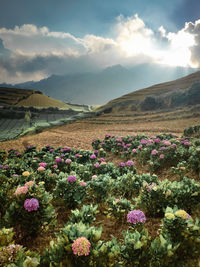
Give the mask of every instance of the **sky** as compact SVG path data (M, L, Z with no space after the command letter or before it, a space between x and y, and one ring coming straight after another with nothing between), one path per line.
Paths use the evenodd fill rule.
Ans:
M70 73L98 71L112 65L120 64L126 67L131 67L140 64L158 64L170 66L178 66L196 68L200 68L200 0L194 0L81 0L0 0L0 83L18 83L28 81L38 81L53 74L62 75Z

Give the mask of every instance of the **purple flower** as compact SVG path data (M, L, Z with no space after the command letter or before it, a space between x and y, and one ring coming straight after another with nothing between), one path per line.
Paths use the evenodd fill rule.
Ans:
M68 176L67 181L70 182L76 182L76 176Z
M66 159L65 162L67 164L71 164L72 160L71 162L71 159Z
M75 157L78 158L80 157L80 154L76 153L78 154L75 154Z
M57 163L61 163L63 160L60 158L56 158L55 161Z
M153 150L152 150L151 154L153 155L157 155L158 153L159 152L155 149Z
M129 159L126 163L126 166L133 166L134 164L134 162L130 160Z
M142 149L142 145L139 145L138 148L138 150L141 150Z
M133 149L132 150L133 153L137 153L137 151L135 148Z
M159 143L160 142L160 138L156 138L155 140L154 138L154 143Z
M24 207L28 212L35 211L39 208L39 202L36 198L32 198L30 199L26 199L24 202Z
M119 165L121 167L125 167L126 164L124 162L120 162Z
M94 154L93 153L90 157L90 159L96 159L96 155Z
M98 154L99 152L100 151L96 150L95 149L94 154Z
M162 151L166 150L166 147L163 146L162 148L161 146L159 150Z
M50 149L49 152L54 152L54 149Z
M140 223L144 223L146 220L145 214L140 210L134 210L130 211L127 215L127 222L135 224Z
M105 159L104 158L100 158L99 161L101 162L105 162Z
M141 141L142 146L143 145L147 144L147 140L143 139Z

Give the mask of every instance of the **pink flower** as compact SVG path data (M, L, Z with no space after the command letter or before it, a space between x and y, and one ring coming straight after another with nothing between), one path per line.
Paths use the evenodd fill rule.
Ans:
M93 153L90 157L90 159L96 159L96 155L94 154Z
M96 168L100 168L100 164L98 162L94 164L95 169Z
M72 248L74 256L75 255L81 256L85 255L85 256L89 255L90 251L90 248L91 244L87 238L83 237L81 237L77 238L77 239L73 241Z
M121 200L117 198L116 199L115 197L115 201L118 202Z
M93 179L97 179L99 177L97 175L93 175L92 178Z
M48 165L44 162L43 162L39 163L40 168L41 167L45 167L44 168Z
M28 181L30 182L26 182L25 184L26 188L27 186L28 188L33 186L34 185L34 181Z
M153 155L157 155L158 153L159 152L155 149L153 150L152 150L151 154Z
M59 167L55 164L53 165L54 169L57 169Z
M124 162L120 162L119 165L121 167L125 167L126 164Z
M28 187L26 186L21 186L17 188L14 194L17 196L22 194L26 194L28 191Z
M81 187L82 186L86 186L88 184L85 182L80 182Z
M132 149L132 152L135 153L138 151L136 149Z
M164 157L164 154L160 154L160 159L164 159L165 155Z
M29 199L26 199L24 202L24 207L28 212L32 211L36 211L39 207L39 201L37 199L33 198Z
M37 171L41 172L45 171L45 168L41 166L37 168Z
M163 140L162 143L167 146L170 146L171 144L171 142L167 140Z
M66 164L70 164L72 162L71 159L66 159L65 162Z

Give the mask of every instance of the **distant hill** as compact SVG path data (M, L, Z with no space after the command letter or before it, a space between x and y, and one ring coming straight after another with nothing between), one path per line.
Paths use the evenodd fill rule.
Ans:
M98 110L103 110L107 112L123 110L137 110L141 111L148 110L152 110L168 108L173 108L191 105L200 104L200 70L199 72L193 73L182 78L174 80L174 81L157 84L144 89L138 90L120 97L112 100L105 105L101 106Z
M26 99L30 96L34 94L42 95L42 92L38 91L39 90L34 90L22 89L16 88L0 87L0 105L16 105L21 101Z
M4 87L0 87L0 106L17 106L32 107L47 108L52 107L64 109L70 109L78 112L87 112L92 110L93 108L92 106L67 103L57 100L45 95L40 91L39 90L25 89L14 88Z
M66 102L93 105L98 105L106 103L112 99L116 98L134 91L140 88L144 88L151 85L179 78L191 73L194 72L194 69L177 67L169 67L157 65L146 64L142 64L131 68L126 68L120 65L111 66L101 71L92 73L85 73L67 74L62 76L56 75L51 76L38 82L34 82L32 81L15 85L6 85L9 87L26 88L38 90L51 97ZM5 87L5 84L1 85Z
M22 106L29 107L27 106L41 107L45 108L52 107L56 107L65 109L69 109L70 107L70 106L58 100L54 99L42 94L40 94L34 93L36 94L32 94L27 98L22 100L17 103L18 106Z

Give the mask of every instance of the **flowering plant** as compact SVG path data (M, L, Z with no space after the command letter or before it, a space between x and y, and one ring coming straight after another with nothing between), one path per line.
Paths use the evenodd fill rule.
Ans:
M6 222L9 227L14 227L15 230L19 238L23 238L24 236L31 235L29 236L37 235L40 229L43 224L48 224L52 222L55 216L55 212L53 207L50 203L52 196L47 192L46 192L43 184L35 185L30 181L23 186L17 188L14 195L13 200L6 212L5 219ZM23 187L22 191L18 190Z
M88 239L84 237L81 237L77 238L77 239L73 241L72 247L73 253L74 255L83 256L83 255L85 256L89 255L90 251L91 244L88 240Z
M53 192L54 199L59 199L63 201L67 207L73 208L84 201L87 195L87 186L85 186L81 185L79 180L77 176L76 178L76 175L71 175L66 178L65 176L64 178L64 174L60 174L57 184Z

